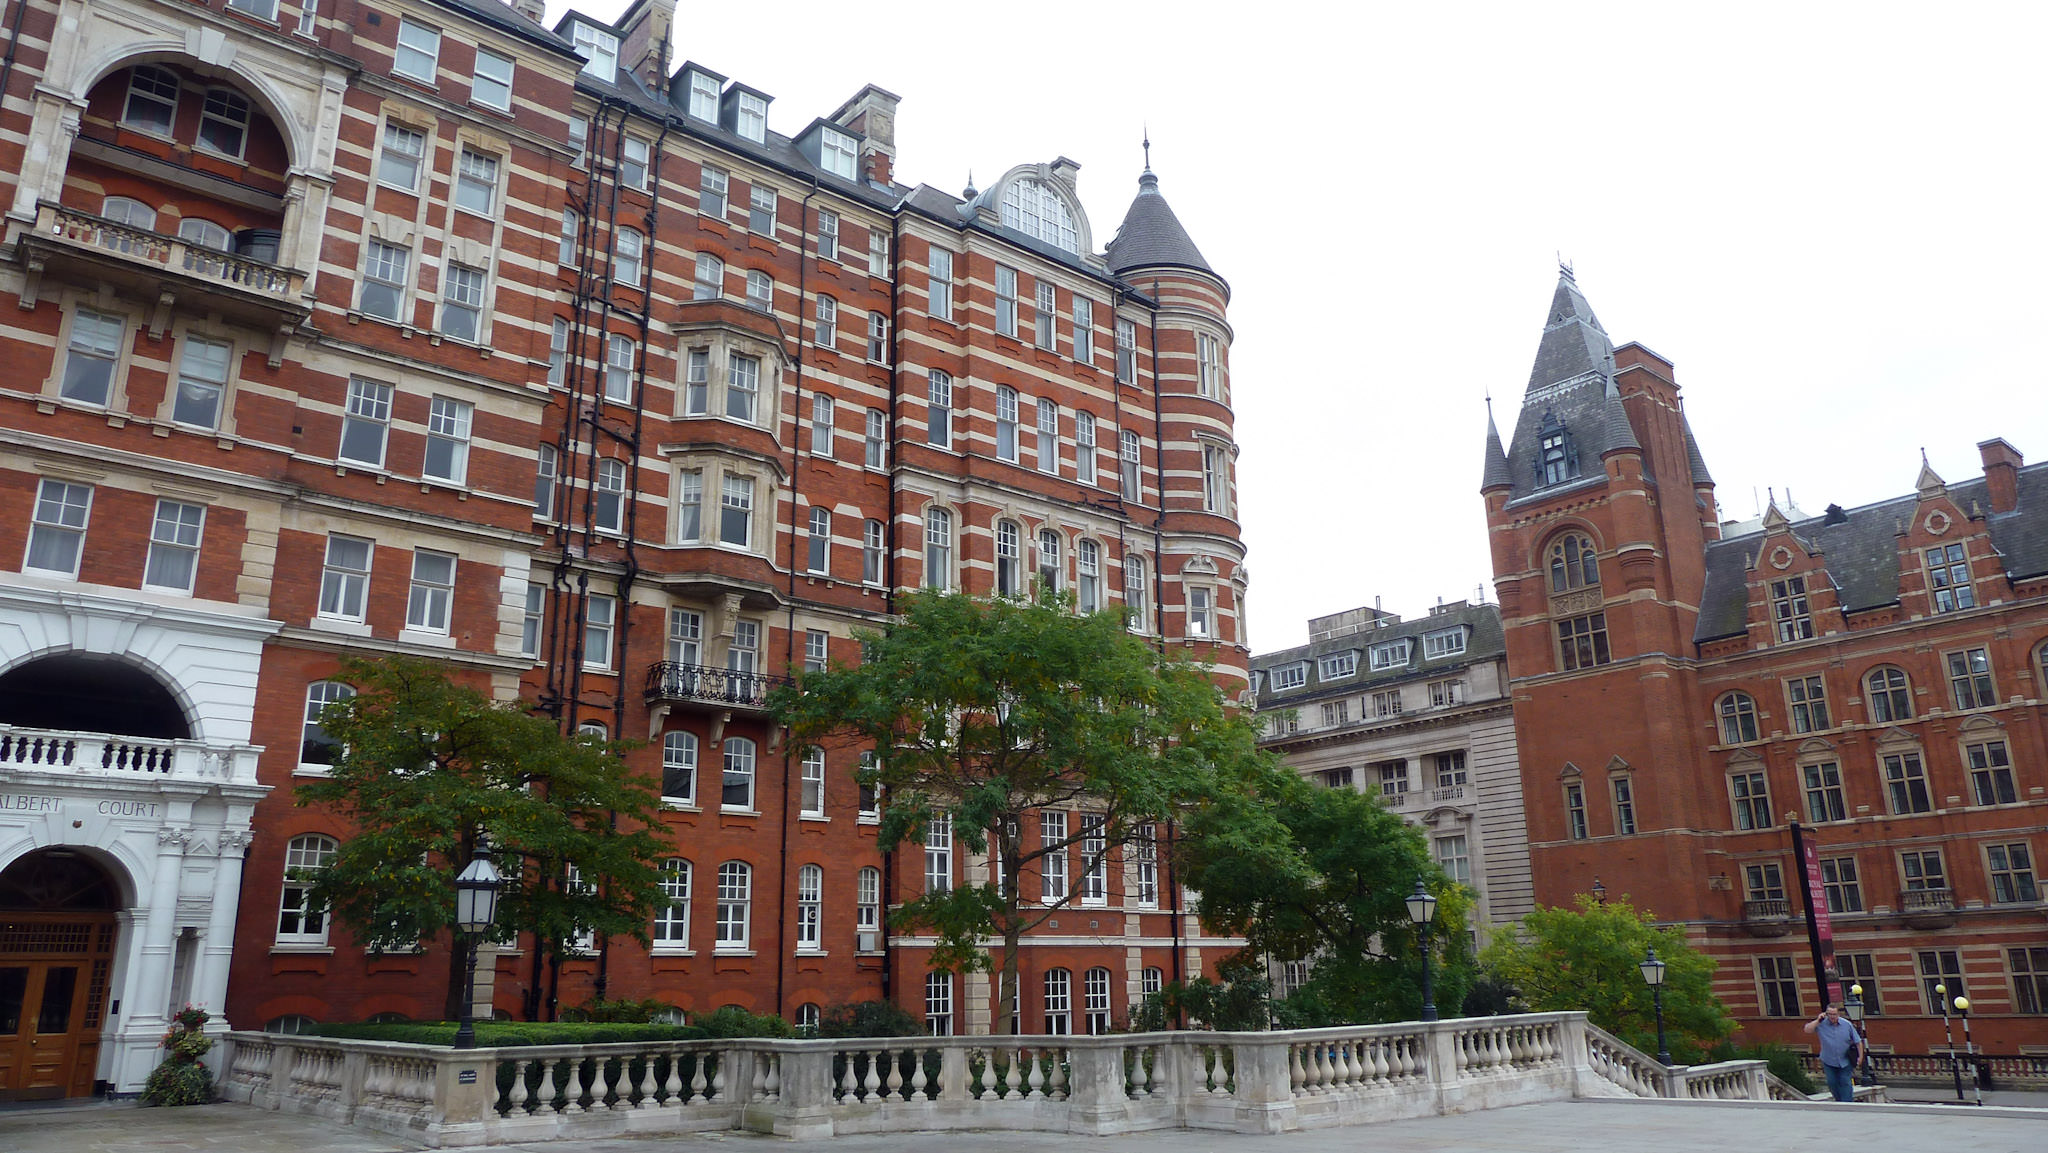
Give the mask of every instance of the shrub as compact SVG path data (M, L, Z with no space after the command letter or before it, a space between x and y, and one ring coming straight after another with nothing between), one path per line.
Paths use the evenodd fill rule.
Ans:
M640 1041L700 1039L712 1035L696 1026L605 1022L478 1022L475 1026L479 1047L501 1047L543 1045L580 1045ZM450 1047L458 1027L454 1022L418 1022L399 1024L324 1024L311 1029L311 1035L340 1039L367 1040Z
M594 999L580 1007L581 1019L593 1023L629 1023L640 1024L657 1023L658 1019L677 1013L677 1007L656 997L639 1000L606 1000Z
M144 1104L172 1106L205 1104L212 1100L214 1086L211 1072L201 1060L212 1046L212 1040L202 1033L203 1026L211 1018L203 1011L189 1005L173 1016L171 1028L162 1039L161 1045L169 1054L146 1080L142 1098Z
M822 1014L817 1035L824 1038L903 1037L922 1035L924 1030L919 1020L905 1009L893 1003L873 1000L827 1008Z
M698 1016L697 1025L703 1036L714 1038L766 1037L791 1038L795 1037L795 1029L789 1022L776 1015L757 1015L737 1006L725 1006L712 1013Z

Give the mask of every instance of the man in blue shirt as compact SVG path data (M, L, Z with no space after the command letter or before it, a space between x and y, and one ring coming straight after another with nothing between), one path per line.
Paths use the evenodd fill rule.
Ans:
M1837 1102L1854 1102L1853 1071L1858 1063L1863 1039L1854 1025L1841 1017L1838 1005L1827 1004L1822 1015L1804 1025L1804 1031L1816 1035L1819 1042L1821 1062L1829 1090Z

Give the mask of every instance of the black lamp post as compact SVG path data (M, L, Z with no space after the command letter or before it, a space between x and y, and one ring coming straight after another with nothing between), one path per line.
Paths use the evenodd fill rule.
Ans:
M1646 958L1638 964L1643 977L1652 990L1658 1041L1658 1057L1661 1063L1668 1066L1673 1063L1667 1042L1661 1002L1661 990L1665 982L1667 969L1666 963L1656 956L1653 946L1646 950Z
M1875 1084L1871 1061L1869 1040L1865 1026L1866 1007L1862 998L1863 988L1859 983L1849 985L1844 1005L1844 1012L1861 1039L1860 1049L1862 1057L1860 1072L1865 1085Z
M1431 927L1438 900L1427 891L1423 879L1418 876L1414 891L1405 901L1411 921L1419 927L1422 961L1423 1005L1422 1021L1435 1021L1439 1019L1437 1008L1434 1002L1431 967Z
M492 929L504 879L488 856L488 844L479 836L473 859L456 878L457 928L466 937L465 950L464 981L460 1024L453 1043L453 1048L466 1049L477 1047L474 1020L474 988L478 949L481 938Z

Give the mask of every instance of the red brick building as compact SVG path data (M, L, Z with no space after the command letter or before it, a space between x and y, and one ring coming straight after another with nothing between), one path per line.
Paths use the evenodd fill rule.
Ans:
M50 1008L62 1045L0 1035L0 1093L138 1086L171 1006L199 1001L241 1027L437 1014L445 968L437 956L367 956L293 884L349 831L294 802L293 782L324 771L333 749L315 723L346 655L395 651L433 657L503 699L520 695L572 725L645 742L627 768L661 778L676 846L655 947L600 940L558 965L525 943L496 957L495 1008L544 1015L604 994L808 1017L824 1005L885 996L956 1030L987 1026L986 982L927 983L920 941L878 932L883 906L918 890L930 866L965 882L980 868L939 843L884 859L850 759L818 761L776 739L759 704L768 686L807 662L858 657L851 630L886 618L900 589L932 585L986 594L1049 579L1092 608L1122 606L1143 635L1202 652L1226 686L1246 683L1224 284L1145 175L1118 232L1104 244L1079 205L1073 161L1020 165L962 197L894 180L896 96L872 87L790 135L770 130L767 94L672 56L672 7L647 0L610 26L572 14L551 30L493 0L28 2L8 12L15 51L0 69L0 194L9 207L0 265L0 427L0 747L0 1000ZM1101 895L1031 942L1023 1019L1080 1031L1122 1018L1146 985L1199 971L1214 956L1157 861L1113 861Z
M1820 1006L1789 822L1799 820L1816 859L1839 977L1863 985L1874 1045L1914 1053L1945 1044L1934 984L1971 998L1975 1039L1997 1053L2048 1044L2048 934L2037 871L2048 793L2048 465L2029 466L2002 440L1982 444L1984 475L1950 485L1922 464L1912 495L1811 518L1773 508L1755 523L1720 522L1711 477L1686 421L1672 364L1638 343L1614 347L1568 272L1558 284L1512 440L1489 428L1483 491L1505 625L1537 901L1562 905L1600 885L1675 924L1721 962L1715 988L1751 1037L1803 1043L1800 1027Z

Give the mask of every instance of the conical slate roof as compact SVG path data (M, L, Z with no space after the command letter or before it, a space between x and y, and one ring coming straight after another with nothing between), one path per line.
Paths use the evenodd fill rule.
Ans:
M1615 367L1612 343L1569 272L1560 275L1529 381L1527 390L1534 392L1552 384L1596 371L1611 377Z
M1492 412L1489 404L1485 451L1485 460L1481 491L1500 486L1512 486L1512 476Z
M1157 177L1148 169L1140 176L1138 193L1105 253L1111 270L1120 274L1133 267L1168 266L1190 268L1214 275L1214 271L1202 255L1159 191Z
M1604 454L1616 451L1642 451L1614 382L1615 364L1612 343L1568 270L1561 273L1547 316L1519 419L1507 446L1502 479L1511 486L1511 502L1602 480L1605 474L1599 462ZM1546 432L1563 436L1568 462L1565 478L1552 481L1545 475L1541 460L1541 442ZM1488 460L1486 486L1496 483L1496 465Z
M1685 439L1691 483L1697 486L1714 484L1688 421L1681 412L1681 421Z

